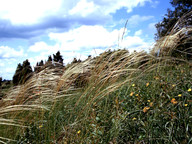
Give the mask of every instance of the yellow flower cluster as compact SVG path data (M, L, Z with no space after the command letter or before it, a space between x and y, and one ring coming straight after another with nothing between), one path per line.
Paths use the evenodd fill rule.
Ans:
M135 116L132 120L136 121L134 120L136 120Z
M189 104L184 104L185 107L189 106L187 105Z
M150 108L151 107L147 107L147 106L143 108L143 112L146 113Z
M133 96L134 92L132 92L131 91L130 96Z
M81 132L81 130L77 131L77 134L80 134Z
M154 79L159 80L159 77L157 76L155 76Z
M175 98L172 98L171 103L176 104L178 103Z
M182 95L183 94L179 94L178 97L181 97Z
M150 102L149 106L152 107L153 107L153 102Z

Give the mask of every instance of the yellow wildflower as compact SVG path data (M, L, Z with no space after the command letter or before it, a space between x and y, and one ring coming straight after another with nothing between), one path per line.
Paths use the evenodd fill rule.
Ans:
M146 100L149 102L150 102L150 100Z
M149 104L151 108L153 106L153 102L152 102Z
M131 91L130 96L133 96L134 92L132 92Z
M173 84L172 87L175 87L177 85Z
M136 94L136 96L139 96L139 94Z
M189 104L184 104L185 107L189 106L187 105Z
M175 98L172 98L171 103L176 104L177 104L177 102Z
M144 107L143 112L146 113L150 108L151 107Z
M136 84L132 84L133 88L135 85Z
M136 120L135 116L132 120Z
M191 92L192 90L190 87L188 90L188 92Z
M157 80L160 78L156 76L154 78Z
M149 85L149 81L147 84L146 82L146 87L150 86Z
M43 126L44 125L39 125L39 128L42 128Z
M81 130L80 130L76 133L79 134L81 133Z
M179 94L178 97L181 97L182 95L183 94Z

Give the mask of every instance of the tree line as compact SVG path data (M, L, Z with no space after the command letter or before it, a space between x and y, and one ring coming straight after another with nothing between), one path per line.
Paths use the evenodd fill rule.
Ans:
M19 63L16 69L15 73L13 77L13 85L17 85L25 83L33 74L34 72L37 73L41 71L45 68L47 67L54 68L58 67L63 68L64 66L63 60L64 62L64 60L60 52L59 50L56 54L53 54L53 58L50 54L50 57L49 55L47 61L44 62L42 59L40 62L37 62L35 68L34 66L34 71L33 71L29 61L28 60L28 59L24 61L23 60L23 64ZM75 57L72 62L72 64L81 62L80 58L78 61Z
M39 63L38 61L34 69L35 72L39 72L44 68L51 65L52 66L58 66L63 67L64 65L63 60L64 62L64 60L61 55L60 52L59 50L56 54L53 54L53 59L51 55L49 57L48 55L48 60L44 62L42 59Z
M13 77L13 84L16 85L25 83L28 79L32 76L33 72L32 68L29 61L28 62L28 58L27 60L23 61L23 64L19 63L16 69L15 73ZM63 60L64 60L61 55L60 52L59 50L56 54L53 54L53 60L50 54L50 56L49 56L47 61L44 64L44 62L42 59L39 63L38 61L34 69L34 72L39 72L41 71L43 66L51 65L54 66L58 66L63 67L64 65Z

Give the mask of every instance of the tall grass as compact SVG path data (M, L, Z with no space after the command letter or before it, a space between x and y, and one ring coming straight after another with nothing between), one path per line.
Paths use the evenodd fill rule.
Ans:
M101 143L108 143L112 144L121 143L192 143L192 111L191 107L192 83L192 66L191 61L180 57L179 58L168 55L159 55L158 57L152 52L149 54L145 52L135 52L130 54L127 50L120 50L112 51L108 50L97 57L92 59L88 59L80 63L71 64L65 69L52 69L48 67L35 75L23 85L12 87L4 98L0 101L0 143Z

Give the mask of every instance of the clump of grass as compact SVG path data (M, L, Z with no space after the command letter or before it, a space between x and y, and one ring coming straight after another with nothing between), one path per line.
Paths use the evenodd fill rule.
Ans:
M87 142L102 143L107 143L111 142L116 143L132 143L141 142L154 143L187 142L191 142L191 107L190 103L191 99L191 93L189 92L191 87L191 68L187 62L175 67L176 60L173 58L162 58L160 62L154 58L147 55L149 59L148 64L142 69L136 68L135 64L137 61L133 64L126 60L119 62L119 58L117 58L110 68L111 63L106 64L106 61L97 66L103 68L98 71L94 69L95 77L91 77L88 86L84 88L83 92L74 104L73 113L70 120L73 126L69 129L68 133L73 133L72 137L64 135L62 141L83 143ZM181 92L185 94L182 98L178 96ZM134 55L136 57L143 54L139 53ZM121 64L128 66L123 69ZM171 100L175 98L175 103ZM73 139L74 135L78 138ZM125 78L124 75L128 75Z

